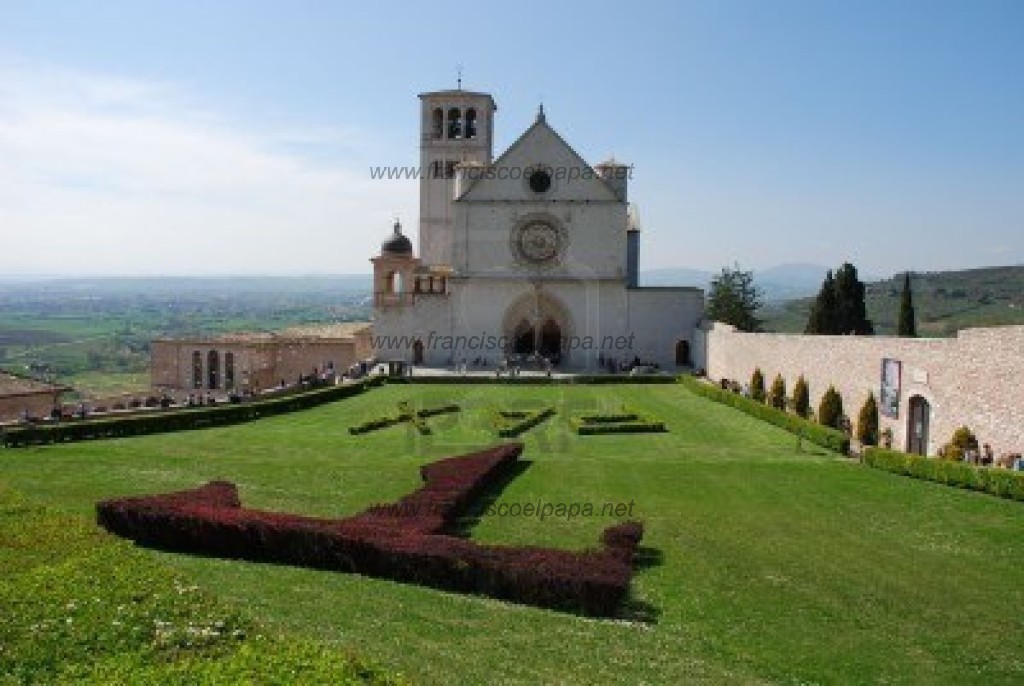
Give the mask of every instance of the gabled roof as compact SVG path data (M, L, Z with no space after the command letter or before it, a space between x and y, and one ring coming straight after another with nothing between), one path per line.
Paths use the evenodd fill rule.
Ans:
M607 200L617 200L615 193L607 183L557 131L547 123L546 118L542 113L530 127L525 130L500 156L488 166L494 168L499 168L506 164L509 158L532 137L540 130L548 132L555 138L556 142L565 148L571 155L579 167L589 171L593 179L607 194ZM476 179L471 182L455 200L461 200L479 186L490 181L489 179Z

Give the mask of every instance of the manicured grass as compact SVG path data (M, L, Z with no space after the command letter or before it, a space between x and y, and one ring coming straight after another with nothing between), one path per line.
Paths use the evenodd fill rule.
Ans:
M395 679L343 653L308 640L266 634L249 616L211 597L181 573L170 570L148 554L97 530L86 518L45 509L6 489L0 489L0 676L1 684L42 683L234 683L257 680L262 684L289 684L301 679L329 683L393 683Z
M408 386L387 386L338 403L240 426L138 438L0 451L0 481L69 512L88 515L99 498L192 487L216 477L235 481L247 506L333 516L355 513L374 501L391 501L417 487L419 464L494 443L491 410L556 407L557 415L521 436L531 466L497 495L497 503L549 503L632 504L632 516L645 521L644 563L634 578L634 603L621 621L603 621L350 575L151 552L138 553L181 571L219 602L240 608L296 637L326 639L420 681L429 682L722 682L1019 682L1024 676L1019 643L1024 633L1024 511L1021 504L871 470L816 447L798 451L794 436L676 386ZM485 510L471 535L482 541L580 548L596 545L600 531L619 517L553 518L489 516ZM663 419L672 431L662 434L575 436L569 420L573 415L617 411L624 405ZM407 426L350 437L346 427L390 412L404 398L426 407L458 402L463 412L431 419L432 435L422 436Z

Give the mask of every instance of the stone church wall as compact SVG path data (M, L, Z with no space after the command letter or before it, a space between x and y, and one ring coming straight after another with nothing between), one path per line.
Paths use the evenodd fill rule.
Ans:
M704 366L703 348L697 345L694 334L703 316L704 302L703 290L695 288L650 288L627 289L629 323L627 327L635 342L636 355L643 360L656 362L664 369L676 369L676 348L680 341L685 341L689 346L691 365L698 369Z
M895 448L907 449L909 398L920 394L932 405L927 453L933 456L959 426L967 424L983 443L990 443L997 454L1024 450L1024 325L962 330L955 339L915 339L891 337L819 336L742 333L727 325L716 323L704 333L708 376L716 381L726 377L747 384L755 367L762 369L768 387L777 372L783 374L789 395L800 373L807 379L814 409L829 384L834 385L843 397L844 409L853 422L869 391L879 398L882 358L898 359L902 364L902 382L898 419L881 418L881 428L892 428Z

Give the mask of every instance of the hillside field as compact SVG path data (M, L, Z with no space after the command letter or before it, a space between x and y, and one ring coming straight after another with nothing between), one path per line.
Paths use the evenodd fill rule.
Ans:
M727 407L697 397L679 385L549 386L447 385L390 385L311 410L227 428L0 451L0 483L75 521L92 520L98 499L194 487L214 478L235 481L246 506L324 516L344 516L407 493L419 486L418 467L431 460L495 443L490 411L555 406L558 414L523 436L528 467L495 496L495 504L555 503L628 504L647 527L630 603L618 620L601 620L350 575L141 550L132 553L193 585L228 615L252 616L276 634L301 642L320 641L420 683L681 683L1020 683L1024 678L1021 639L1024 635L1024 507L1018 503L871 470L846 457L798 444L793 436ZM485 542L583 548L597 545L599 532L617 518L500 516L484 510L470 529L472 537ZM596 410L619 411L623 406L664 420L668 433L579 437L570 431L571 416ZM403 399L423 407L459 402L462 412L429 419L434 434L422 437L406 424L352 437L347 427L393 412Z

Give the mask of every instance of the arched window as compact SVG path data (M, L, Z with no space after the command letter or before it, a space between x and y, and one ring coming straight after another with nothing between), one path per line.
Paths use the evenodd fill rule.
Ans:
M206 386L210 389L215 389L219 388L219 353L215 350L210 350L207 357L208 385Z
M432 134L433 138L438 139L443 137L444 126L443 121L444 117L442 108L435 108L432 113Z
M224 358L224 385L226 389L233 389L235 384L234 356L232 352L226 352Z
M459 109L453 107L448 110L448 139L459 139L462 135L462 128L461 113Z
M474 139L477 135L477 113L474 107L466 110L465 121L465 139Z
M193 352L192 359L192 372L193 388L202 388L203 378L203 373L202 354L199 350Z
M397 271L387 273L385 287L385 292L389 294L396 294L402 292L403 284L402 274Z

